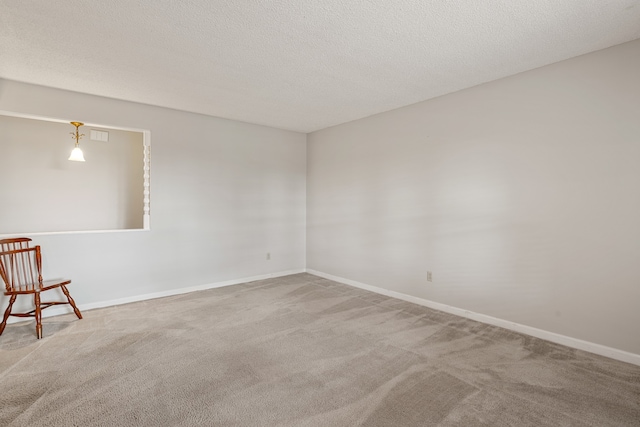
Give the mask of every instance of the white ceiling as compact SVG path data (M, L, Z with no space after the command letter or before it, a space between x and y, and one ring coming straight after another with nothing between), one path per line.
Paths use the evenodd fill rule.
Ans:
M15 80L305 132L309 132L382 112L617 44L640 38L640 0L220 0L165 0L143 1L117 0L0 0L0 77Z

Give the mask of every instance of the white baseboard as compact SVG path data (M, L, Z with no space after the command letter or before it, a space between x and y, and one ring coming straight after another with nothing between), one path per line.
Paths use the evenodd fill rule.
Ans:
M640 366L640 355L582 340L547 331L505 320L447 305L366 284L310 269L306 269L308 273L341 283L424 306L484 323L500 327L563 345Z
M78 304L78 308L82 311L86 311L94 309L108 307L140 301L153 299L210 289L240 284L255 281L301 273L306 271L303 269L299 269L261 275L200 285L157 292L115 299L84 304ZM55 306L42 311L43 318L73 313L72 308L68 305ZM8 324L30 321L34 321L31 319L25 320L24 318L16 317L9 317Z

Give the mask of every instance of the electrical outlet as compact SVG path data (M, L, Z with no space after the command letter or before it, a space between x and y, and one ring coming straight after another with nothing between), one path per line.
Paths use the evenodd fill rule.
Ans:
M266 260L270 260L271 259L271 255L268 251L268 253L266 253Z
M433 281L432 278L432 273L431 271L427 271L427 281L431 282Z

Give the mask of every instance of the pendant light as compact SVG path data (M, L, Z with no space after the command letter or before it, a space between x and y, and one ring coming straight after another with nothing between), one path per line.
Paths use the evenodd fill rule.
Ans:
M75 147L72 151L68 160L73 161L78 161L83 162L85 161L82 150L79 147L79 140L85 135L79 133L79 126L83 126L84 124L80 122L70 122L70 124L76 127L75 133L73 132L70 133L76 141L75 143Z

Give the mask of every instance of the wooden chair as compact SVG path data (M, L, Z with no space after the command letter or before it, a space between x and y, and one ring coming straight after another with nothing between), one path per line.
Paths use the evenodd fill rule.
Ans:
M36 323L36 334L38 339L42 338L42 310L54 305L70 304L78 318L82 319L81 313L70 295L66 286L72 281L63 279L43 281L42 274L41 249L39 245L34 247L22 247L0 252L0 275L5 284L6 289L5 294L10 297L9 303L0 326L0 336L3 332L9 316L24 317L35 317ZM11 313L12 307L18 295L33 294L35 309L25 313ZM40 293L56 288L60 288L66 297L68 301L41 302ZM6 243L21 246L28 245L29 241L22 241ZM0 244L4 247L4 240Z

